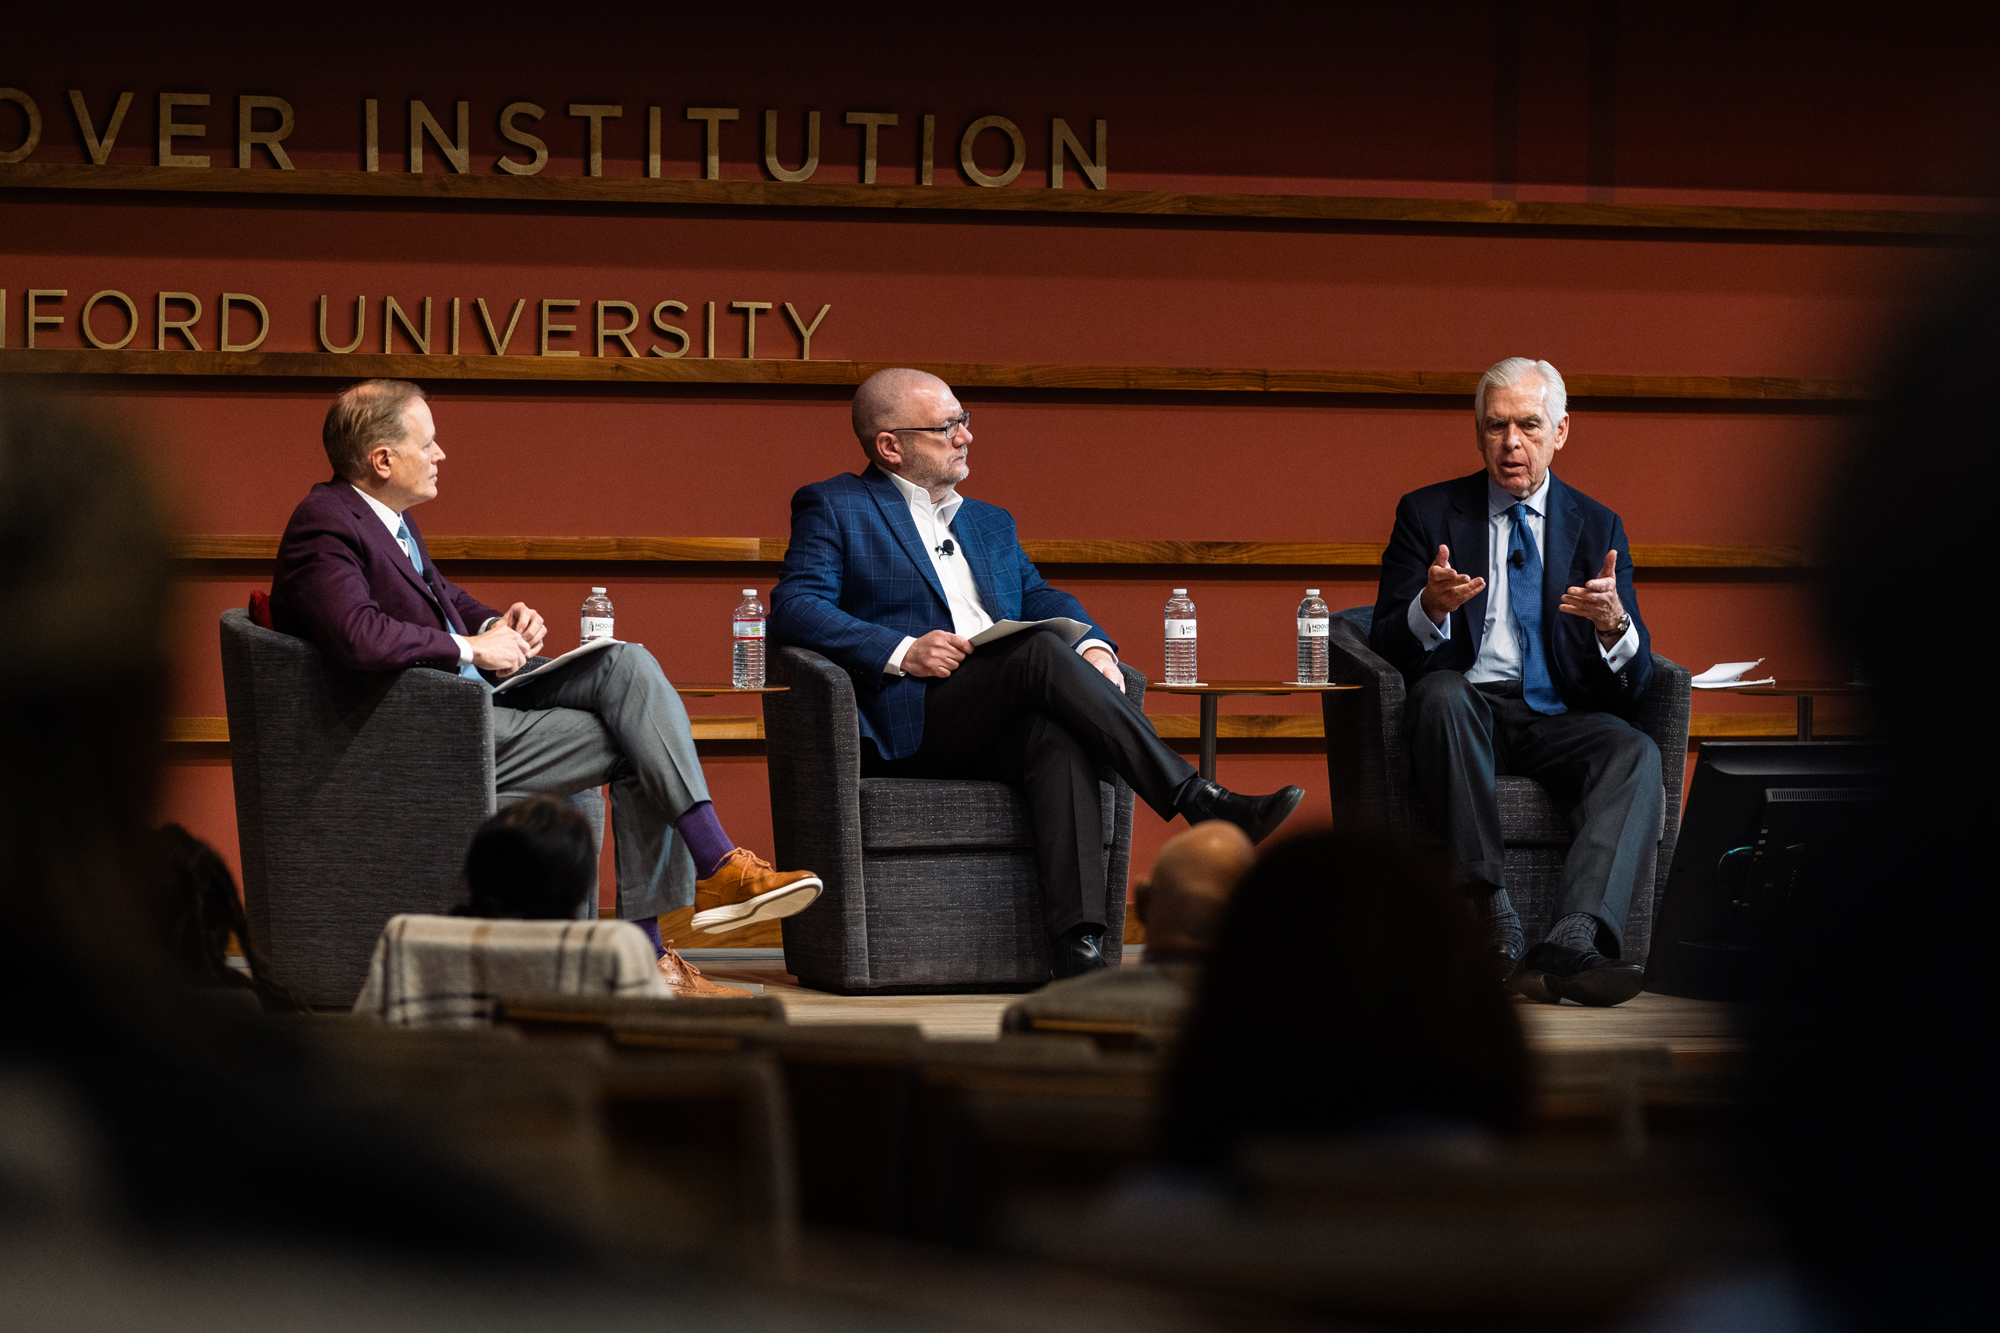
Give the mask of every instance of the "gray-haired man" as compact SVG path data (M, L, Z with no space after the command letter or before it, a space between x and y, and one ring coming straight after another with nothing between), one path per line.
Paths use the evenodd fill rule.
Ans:
M1571 431L1563 380L1548 362L1513 357L1487 370L1475 394L1475 439L1484 470L1403 496L1383 563L1370 645L1405 675L1413 780L1473 893L1499 967L1530 997L1609 1006L1633 997L1643 983L1643 968L1618 958L1626 915L1639 877L1652 871L1664 797L1657 746L1628 722L1651 681L1650 641L1633 592L1629 546L1618 514L1556 479L1549 467ZM1521 924L1506 894L1496 780L1498 773L1532 777L1574 808L1575 840L1565 861L1555 923L1546 939L1524 953Z

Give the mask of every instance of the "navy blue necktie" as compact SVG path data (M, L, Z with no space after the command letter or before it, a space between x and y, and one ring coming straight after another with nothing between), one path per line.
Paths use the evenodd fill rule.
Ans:
M1513 520L1512 549L1525 555L1522 562L1508 561L1508 584L1510 611L1515 623L1522 654L1522 675L1525 701L1537 712L1552 715L1567 711L1549 673L1543 631L1543 563L1526 519L1527 505L1517 501L1509 511Z
M423 577L425 573L424 565L413 537L405 520L399 518L399 524L396 536L419 576ZM483 682L484 678L480 675L477 668L470 663L462 662L459 667L459 674L468 679ZM450 632L449 614L445 612L440 598L438 607L445 620L445 628ZM425 583L437 597L435 588L426 576Z

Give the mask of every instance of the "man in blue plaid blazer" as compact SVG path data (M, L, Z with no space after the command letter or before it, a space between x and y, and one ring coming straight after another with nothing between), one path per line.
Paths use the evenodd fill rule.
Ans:
M772 596L771 627L776 642L812 649L845 668L855 682L865 774L876 776L984 778L1024 787L1035 829L1037 865L1058 978L1101 967L1106 915L1098 773L1114 770L1163 818L1226 819L1259 841L1287 818L1304 794L1294 786L1265 797L1242 797L1203 780L1157 734L1125 692L1113 641L1073 596L1048 586L1022 549L1008 511L959 496L954 487L969 474L970 419L946 383L922 371L892 368L873 375L855 394L852 422L870 466L798 490L784 573ZM999 620L1040 620L1064 616L1090 627L1074 646L1050 630L1027 630L976 648L969 640Z

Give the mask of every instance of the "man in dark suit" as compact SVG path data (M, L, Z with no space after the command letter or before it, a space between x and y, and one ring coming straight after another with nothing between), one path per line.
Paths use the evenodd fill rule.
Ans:
M502 806L536 792L563 797L607 783L612 786L619 914L651 933L670 986L701 994L702 986L658 937L657 915L692 904L702 907L693 925L712 933L790 915L812 904L822 884L810 871L780 872L728 839L712 807L683 706L653 657L637 644L616 644L493 695L495 789ZM484 685L521 669L541 647L547 632L541 615L520 601L501 613L442 577L405 511L435 497L443 452L422 389L401 381L374 380L345 390L328 411L322 438L335 477L314 486L294 512L281 541L271 598L275 628L309 639L343 667L376 671L421 667L453 672Z
M1548 468L1569 435L1565 385L1553 365L1515 356L1488 369L1475 392L1475 435L1485 470L1403 496L1383 563L1370 645L1405 676L1413 782L1468 883L1499 969L1522 992L1540 1000L1615 1005L1639 992L1644 969L1619 960L1620 939L1635 885L1652 871L1664 800L1658 747L1629 722L1651 679L1650 642L1632 584L1629 548L1619 515L1558 480ZM1500 773L1532 777L1572 807L1576 838L1565 860L1558 916L1547 937L1524 954L1521 924L1507 897L1495 778Z
M1035 831L1037 866L1057 977L1106 966L1101 954L1106 918L1098 773L1114 770L1163 818L1226 819L1259 841L1286 819L1303 795L1295 786L1261 798L1239 796L1203 779L1161 739L1125 692L1112 640L1073 596L1047 586L1020 546L1012 516L996 506L961 498L954 487L969 474L970 419L946 383L922 371L892 368L873 375L856 393L851 418L869 466L798 490L783 577L772 595L771 628L778 643L808 647L847 669L856 686L865 773L874 776L985 778L1025 787ZM1063 616L1089 626L1074 646L1048 629L1024 631L975 648L970 639L1000 620L1039 620Z

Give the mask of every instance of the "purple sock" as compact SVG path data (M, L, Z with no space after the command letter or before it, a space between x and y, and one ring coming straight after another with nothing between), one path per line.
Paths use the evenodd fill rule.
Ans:
M673 822L686 842L696 867L698 878L708 878L736 846L726 834L714 812L712 802L704 801L695 805Z
M655 949L656 957L664 956L665 947L659 932L658 923L658 917L635 920L630 923L639 927L647 936Z

